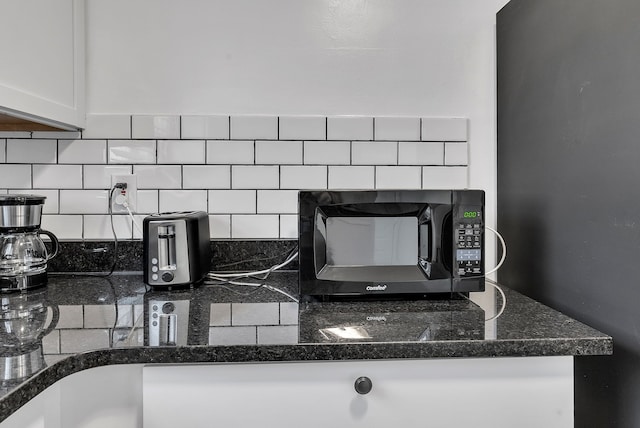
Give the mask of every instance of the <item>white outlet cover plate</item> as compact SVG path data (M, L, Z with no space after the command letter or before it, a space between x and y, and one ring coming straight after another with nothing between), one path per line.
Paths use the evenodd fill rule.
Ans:
M117 183L127 183L127 187L126 192L128 200L128 206L132 213L135 211L137 200L137 179L135 174L124 174L120 175L111 175L111 189ZM115 203L115 197L119 189L115 189L112 204L112 213L126 213L127 209L123 206Z

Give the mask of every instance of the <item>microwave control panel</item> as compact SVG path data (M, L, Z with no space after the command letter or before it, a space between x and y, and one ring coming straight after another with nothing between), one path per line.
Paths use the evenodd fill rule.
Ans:
M472 207L463 207L459 211L454 221L455 245L455 254L458 276L462 277L479 276L483 274L483 233L484 229L481 209L476 209Z

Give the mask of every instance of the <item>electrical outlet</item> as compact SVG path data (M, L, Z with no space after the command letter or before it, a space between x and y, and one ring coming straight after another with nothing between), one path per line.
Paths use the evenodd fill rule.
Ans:
M135 174L124 174L122 175L111 175L111 183L112 187L119 183L126 183L126 189L122 189L118 188L114 190L111 200L112 206L112 212L115 213L127 212L126 205L132 213L136 211L137 195L137 180Z

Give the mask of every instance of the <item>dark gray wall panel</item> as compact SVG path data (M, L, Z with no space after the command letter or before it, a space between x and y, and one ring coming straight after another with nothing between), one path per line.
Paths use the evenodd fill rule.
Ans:
M498 227L505 237L509 250L507 262L499 273L499 281L614 336L614 356L576 359L576 426L640 426L640 332L640 0L513 0L500 11L497 18L498 70Z

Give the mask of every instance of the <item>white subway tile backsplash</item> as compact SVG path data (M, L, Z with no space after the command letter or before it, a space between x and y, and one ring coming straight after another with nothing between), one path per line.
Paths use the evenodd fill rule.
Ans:
M230 139L229 128L229 116L222 116L214 115L212 116L182 116L181 121L181 139Z
M132 139L180 139L180 116L158 116L134 115L132 118Z
M281 166L281 178L280 189L323 189L327 188L327 166L306 166Z
M112 184L111 177L113 175L123 175L132 173L132 165L85 165L83 169L84 189L110 189Z
M30 139L26 140L20 139L8 139L6 150L6 163L23 163L27 164L40 163L47 163L52 164L57 162L57 140L37 139Z
M205 164L205 140L159 140L157 143L157 160L158 164Z
M256 141L255 146L255 160L256 164L272 164L276 165L295 164L302 164L302 151L303 145L302 141Z
M467 130L468 122L466 118L421 118L421 137L422 141L468 141Z
M275 116L231 116L230 121L230 139L249 140L265 139L274 140L278 139L278 118Z
M393 165L397 164L398 142L352 142L352 165Z
M231 238L231 215L210 215L209 218L210 235L212 239L227 239ZM215 269L215 266L212 268Z
M31 137L31 138L36 139L77 139L81 138L81 131L33 131Z
M207 211L207 190L159 190L159 208L160 212L185 211Z
M108 162L116 164L138 163L143 164L156 164L156 141L150 140L108 140Z
M27 164L21 165L0 164L0 175L2 182L0 185L1 188L11 188L26 189L31 188L32 184L31 176L32 166Z
M279 119L279 140L326 140L326 118L323 116L281 116Z
M423 167L423 176L422 189L461 189L468 188L468 172L467 167Z
M255 159L254 150L254 141L207 141L206 146L206 164L253 164Z
M182 186L182 167L179 165L133 165L133 172L137 177L137 187L140 189L180 189Z
M4 139L9 138L22 138L27 139L31 138L32 134L31 132L11 131L0 131L0 138Z
M398 142L398 165L443 165L444 161L444 143L440 142Z
M327 117L327 140L359 140L368 141L373 140L373 117L348 116L340 116L336 117Z
M298 239L298 215L280 215L280 239Z
M202 165L194 166L186 165L182 167L183 181L183 189L229 189L231 186L231 167L228 165Z
M47 189L77 189L82 187L82 165L41 165L33 164L33 187Z
M243 215L232 215L231 228L231 238L238 239L275 239L279 237L279 219L278 215Z
M421 175L422 174L421 167L417 166L378 166L376 169L376 189L420 189L422 184Z
M349 165L351 162L351 143L348 141L304 141L304 164L319 165Z
M445 143L445 165L468 165L468 143L458 143Z
M329 189L373 189L375 185L375 166L328 166L328 185Z
M132 224L134 224L133 229L133 239L138 240L143 239L142 232L144 218L148 215L145 214L142 214L138 215L133 215ZM136 209L137 212L140 212L140 210Z
M281 213L290 214L298 213L298 190L257 190L257 213L266 214L277 214Z
M49 215L43 214L41 225L43 229L51 231L61 240L79 240L83 238L83 215Z
M235 189L277 189L280 183L279 170L279 166L249 166L233 165L231 168L232 179L231 177L231 187Z
M150 190L138 190L136 198L136 212L146 214L151 214L159 212L159 191L155 189Z
M107 145L106 140L77 140L59 140L58 145L58 162L64 164L107 164Z
M208 190L208 209L209 213L220 214L230 213L256 214L256 190Z
M374 136L375 140L392 141L420 141L420 119L412 117L375 117L374 120L375 127L374 128L375 135Z
M84 239L107 240L113 240L113 231L111 227L111 220L109 215L84 215ZM132 239L133 228L131 220L128 215L113 215L113 225L118 239Z
M126 139L131 138L131 116L127 115L109 115L87 114L86 117L86 126L82 133L82 139L89 139L98 138L101 139Z
M162 211L199 210L208 211L212 239L298 239L297 193L299 189L371 189L464 188L468 186L469 145L467 118L441 117L442 118L338 116L212 116L88 115L86 130L82 132L0 133L0 192L44 194L48 198L44 208L43 225L62 239L111 239L107 200L113 175L136 174L138 188L134 219L140 224L146 215ZM142 239L128 215L119 214L114 216L119 237L123 239Z
M108 208L109 190L60 190L60 214L108 214Z

